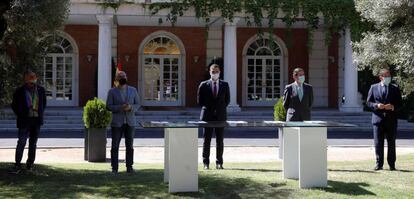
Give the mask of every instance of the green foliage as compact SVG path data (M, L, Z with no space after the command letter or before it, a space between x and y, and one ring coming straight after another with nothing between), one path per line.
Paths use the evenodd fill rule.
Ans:
M120 6L122 5L120 4L133 4L134 1L132 0L94 0L99 2L98 5L102 6L104 9L111 8L115 10L116 12Z
M260 28L264 26L263 19L268 19L267 27L269 28L269 32L273 32L274 24L276 20L282 20L286 25L288 32L296 21L304 21L307 23L308 31L311 32L318 28L321 20L320 14L322 13L326 32L327 39L331 38L332 33L337 32L349 25L352 29L354 38L357 39L361 32L366 29L367 24L360 21L359 13L356 12L353 0L229 0L225 1L221 0L177 0L175 1L153 3L147 6L153 15L157 14L162 10L170 10L166 18L173 26L177 21L178 17L182 17L187 10L194 9L196 17L205 19L210 17L211 13L219 12L222 17L231 21L239 14L242 14L248 25L253 25Z
M381 67L390 67L395 71L394 78L403 91L405 97L414 91L414 3L412 0L397 0L393 1L385 0L357 0L356 7L366 21L374 24L372 29L362 35L362 39L358 42L354 44L354 57L360 69L368 68L372 70L375 76Z
M87 129L88 128L107 128L111 122L112 118L112 113L108 110L104 101L95 97L93 100L89 100L85 106L84 105L83 116L83 121Z
M4 19L7 22L4 34L0 41L0 84L1 88L0 101L0 105L4 105L9 103L11 99L11 94L17 85L21 83L21 77L23 72L28 69L38 72L42 65L42 58L44 54L44 48L48 43L42 40L48 35L54 34L63 27L64 22L67 17L69 4L69 0L44 0L40 1L26 0L13 0L8 10L2 10Z
M283 105L283 97L280 97L276 104L274 106L274 120L277 121L286 121L286 111Z

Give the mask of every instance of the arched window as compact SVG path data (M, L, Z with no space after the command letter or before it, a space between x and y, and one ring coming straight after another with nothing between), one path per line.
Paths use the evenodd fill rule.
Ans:
M43 64L43 70L41 76L41 82L45 88L48 101L48 105L57 106L74 106L78 103L74 98L77 94L76 83L74 82L77 66L75 66L75 57L76 51L75 53L76 45L63 35L57 34L48 37L44 39L46 56L44 57Z
M143 60L141 71L142 78L141 85L143 96L142 102L144 106L178 106L182 105L182 74L183 66L182 54L183 50L178 39L166 34L158 33L158 34L150 36L144 44L141 52Z
M281 85L283 84L282 63L283 56L282 55L282 51L278 43L274 39L272 40L268 37L257 37L246 44L245 57L245 70L244 79L246 83L245 86L245 94L244 98L247 106L267 106L272 105L277 101L281 94Z

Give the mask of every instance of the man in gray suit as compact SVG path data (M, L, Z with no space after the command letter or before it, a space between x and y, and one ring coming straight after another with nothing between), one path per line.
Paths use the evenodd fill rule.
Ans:
M305 76L303 68L295 68L293 72L293 76L294 82L286 86L284 93L284 98L283 105L287 112L286 121L302 121L311 119L311 109L313 102L313 87L309 84L305 83Z
M113 173L118 173L118 167L119 145L123 134L125 138L126 154L126 166L128 174L134 172L132 165L133 165L133 152L134 154L133 144L136 121L135 112L140 108L139 101L139 96L136 88L127 85L127 77L125 72L119 71L116 75L115 80L118 84L117 86L109 90L107 100L107 104L108 108L112 111L112 121L111 125L112 131L111 163Z

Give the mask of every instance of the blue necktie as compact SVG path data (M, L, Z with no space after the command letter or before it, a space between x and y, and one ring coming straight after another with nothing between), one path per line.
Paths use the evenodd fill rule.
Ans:
M381 88L383 88L382 93L382 98L385 99L387 95L387 86L385 85Z
M300 101L302 101L303 97L303 89L299 86L298 85L297 89Z

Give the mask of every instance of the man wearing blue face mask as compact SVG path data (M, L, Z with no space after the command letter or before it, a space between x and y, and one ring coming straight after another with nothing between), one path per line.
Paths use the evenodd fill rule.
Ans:
M284 93L284 98L283 105L287 113L286 117L286 121L302 121L311 119L311 110L313 102L313 87L309 84L305 83L305 76L303 68L295 68L293 71L293 76L294 82L286 86Z
M371 85L367 98L367 106L372 109L373 113L372 114L373 134L375 146L376 160L376 165L374 170L382 170L384 161L384 138L387 138L388 151L387 160L390 170L395 170L396 153L395 148L395 143L397 128L397 121L398 123L397 113L401 107L402 99L400 89L395 85L390 83L391 81L391 75L389 69L381 69L379 73L379 78L381 82Z
M227 107L230 102L230 92L228 83L219 79L220 75L220 67L216 64L210 65L210 73L211 79L201 82L197 94L197 98L198 104L202 107L200 116L200 120L205 121L227 121ZM212 136L213 130L216 136L216 169L223 169L223 156L224 144L223 139L224 141L224 128L204 128L203 137L204 137L203 150L203 157L204 169L207 170L209 169L209 163L210 147Z

